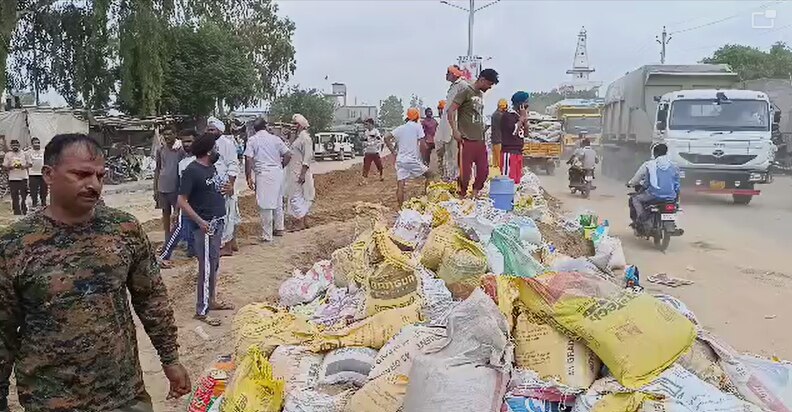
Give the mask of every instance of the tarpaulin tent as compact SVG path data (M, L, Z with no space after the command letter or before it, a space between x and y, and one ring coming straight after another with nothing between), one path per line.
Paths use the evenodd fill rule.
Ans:
M34 109L22 109L0 112L0 135L5 135L6 144L13 140L18 140L23 148L30 146L32 137L38 137L44 147L56 134L71 133L88 133L90 125L86 121L79 119L70 112Z

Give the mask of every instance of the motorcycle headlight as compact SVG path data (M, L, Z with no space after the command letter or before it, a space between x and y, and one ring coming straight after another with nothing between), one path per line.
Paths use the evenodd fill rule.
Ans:
M680 170L679 173L679 177L681 178L685 178L685 172L684 170Z

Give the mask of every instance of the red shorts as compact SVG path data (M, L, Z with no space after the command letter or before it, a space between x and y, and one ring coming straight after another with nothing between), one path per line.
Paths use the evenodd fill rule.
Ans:
M507 153L502 153L501 157L500 168L502 174L512 179L517 184L519 184L522 177L523 163L523 154Z
M383 166L380 154L378 153L364 153L363 172L363 177L368 177L368 176L372 163L375 165L380 175L382 175L383 171Z

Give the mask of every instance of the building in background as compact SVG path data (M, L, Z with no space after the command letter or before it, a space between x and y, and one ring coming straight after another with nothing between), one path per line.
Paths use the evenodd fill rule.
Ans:
M325 96L333 101L335 105L333 124L334 126L347 125L356 123L360 123L369 118L377 119L378 113L378 107L374 105L361 104L357 104L357 99L349 105L346 85L342 83L333 83L331 86L331 93L326 93Z
M572 68L565 72L573 77L570 81L562 83L558 88L559 93L563 95L579 91L598 90L602 85L602 81L594 81L590 80L590 74L594 72L594 68L589 66L587 47L587 33L584 26L579 33Z

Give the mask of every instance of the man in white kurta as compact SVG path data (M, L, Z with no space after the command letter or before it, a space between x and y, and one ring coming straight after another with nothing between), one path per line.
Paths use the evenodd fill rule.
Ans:
M289 149L280 137L270 134L266 129L266 121L262 119L256 119L253 125L256 133L249 138L245 152L246 168L246 175L249 187L255 191L257 202L260 212L262 227L262 241L271 242L274 236L282 236L285 227L284 222L283 200L284 166L288 164L291 158L291 154Z
M293 120L297 126L297 136L291 145L292 159L286 169L286 194L288 201L288 214L297 220L296 230L301 230L307 228L307 216L315 197L315 192L313 176L311 169L314 159L312 138L307 130L309 126L307 119L300 114L294 114Z
M236 143L232 135L225 135L225 126L222 121L211 116L207 121L207 132L212 133L218 137L215 143L215 151L219 154L219 159L215 164L218 175L227 177L228 181L233 189L236 179L240 172L240 166L237 151ZM236 228L241 222L241 217L238 206L238 196L235 191L225 197L226 213L226 217L221 240L221 254L224 256L231 255L234 250L238 250L235 239L235 232Z
M445 181L451 182L456 181L459 172L458 143L452 138L451 127L448 120L448 109L451 105L458 92L465 88L468 83L462 76L462 72L456 64L448 67L446 76L446 80L451 83L448 89L446 99L447 108L441 114L437 131L435 137L435 145L438 158L438 163L441 176Z

